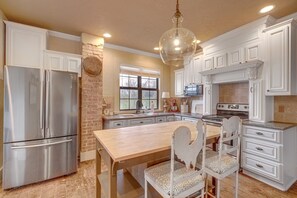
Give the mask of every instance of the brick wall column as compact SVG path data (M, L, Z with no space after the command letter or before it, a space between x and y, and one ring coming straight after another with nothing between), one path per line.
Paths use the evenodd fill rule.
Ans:
M93 131L102 129L102 111L103 89L103 85L102 70L99 75L95 76L91 76L86 73L82 67L81 88L81 138L80 157L81 161L91 160L95 158L95 147L96 145L95 138L93 135ZM81 37L82 41L82 56L83 60L90 56L94 56L98 58L103 62L103 51L104 39L100 37L95 36L83 33Z

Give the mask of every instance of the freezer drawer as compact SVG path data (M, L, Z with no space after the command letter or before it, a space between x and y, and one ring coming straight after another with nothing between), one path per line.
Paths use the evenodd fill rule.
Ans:
M4 153L3 176L3 188L6 189L20 186L33 183L60 176L69 174L77 171L77 161L76 157L77 149L76 147L77 143L77 136L70 136L63 138L58 138L36 141L14 143L4 144Z

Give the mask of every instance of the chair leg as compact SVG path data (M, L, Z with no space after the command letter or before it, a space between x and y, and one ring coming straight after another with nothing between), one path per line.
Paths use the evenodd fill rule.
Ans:
M205 192L205 198L209 197L208 196L208 176L206 173L205 187L206 191L205 189L206 194Z
M238 198L238 184L239 186L238 182L239 172L237 169L236 173L235 177L236 175L236 180L235 183L236 181L235 186L235 198Z
M201 191L201 196L199 197L204 198L204 188L202 188Z
M148 184L146 183L148 183L146 179L145 180L145 191L144 195L145 193L145 198L148 198Z
M220 198L220 181L221 180L217 179L216 192L216 198Z

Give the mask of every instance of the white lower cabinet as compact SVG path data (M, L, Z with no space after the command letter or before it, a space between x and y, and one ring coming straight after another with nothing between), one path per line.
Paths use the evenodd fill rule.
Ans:
M150 124L155 123L155 119L154 117L150 117L150 118L134 119L129 120L128 123L129 121L129 126L134 126L139 125Z
M166 116L157 116L159 117L155 117L155 121L156 123L167 122L167 120Z
M189 122L197 123L198 119L190 117L182 117L182 120L191 121Z
M296 127L292 127L288 129L284 130L280 130L261 127L249 126L244 126L243 129L242 145L241 164L244 173L261 181L281 190L285 191L296 181L297 177L297 158L296 154L297 148L296 144L297 136L296 131Z

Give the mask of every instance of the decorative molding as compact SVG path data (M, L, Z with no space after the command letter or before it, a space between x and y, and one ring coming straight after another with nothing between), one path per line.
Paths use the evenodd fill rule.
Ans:
M291 19L284 21L281 22L274 25L268 27L263 30L263 34L264 33L270 30L283 26L289 24L291 24L296 27L297 26L297 22L292 18Z
M207 84L211 84L212 82L212 80L211 75L206 75L205 78L205 83Z
M95 159L96 154L96 150L90 150L92 151L81 152L80 155L80 162L91 160Z
M293 19L297 20L297 12L294 13L289 15L288 15L276 20L276 23L279 23L293 18Z
M59 32L50 30L48 31L48 35L55 37L61 38L63 39L75 41L79 42L81 41L81 37L79 36L77 36L69 34Z
M250 67L246 69L248 79L251 80L256 80L257 79L258 71L257 73L257 68L255 67Z
M139 55L147 56L155 58L159 58L160 60L160 55L148 52L143 51L130 48L121 46L108 43L106 43L105 42L104 47L117 50L131 53Z
M205 76L210 75L219 74L233 71L246 69L247 68L254 67L258 67L263 64L263 61L257 60L252 60L254 61L249 61L242 64L238 64L224 67L214 69L200 72L200 74Z

